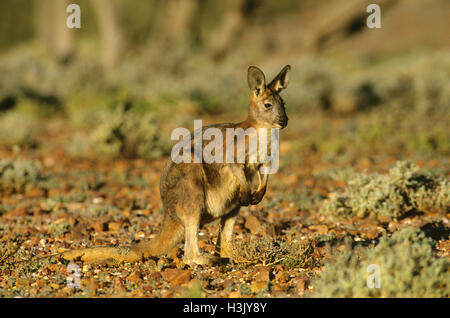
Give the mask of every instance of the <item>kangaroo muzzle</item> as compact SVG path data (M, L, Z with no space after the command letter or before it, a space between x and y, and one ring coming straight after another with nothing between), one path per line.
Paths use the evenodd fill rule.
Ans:
M279 120L278 123L278 124L280 127L282 129L286 127L288 123L288 118L289 117L285 116Z

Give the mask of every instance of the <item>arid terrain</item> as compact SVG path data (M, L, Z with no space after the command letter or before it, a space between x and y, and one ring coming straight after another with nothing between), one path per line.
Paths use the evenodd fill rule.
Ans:
M248 4L241 12L232 5L221 11L210 3L202 7L177 6L175 1L159 10L168 10L179 23L169 30L157 15L146 16L143 3L118 1L124 39L130 41L119 56L102 56L108 35L92 26L96 11L85 1L76 1L87 13L71 54L56 58L23 27L23 42L16 43L4 35L0 57L0 297L422 297L450 297L450 42L444 31L449 29L448 2L433 0L425 8L422 1L395 1L382 13L383 29L369 30L355 22L368 14L351 5L338 16L340 5L354 1L318 2L262 1L254 8ZM193 128L194 120L202 119L204 125L223 122L237 122L246 119L249 96L246 74L249 65L259 65L271 79L286 63L292 66L291 84L282 94L290 124L280 132L280 170L270 177L267 193L259 205L241 208L235 227L233 260L212 266L189 266L182 263L183 243L172 250L166 257L152 258L134 264L124 263L90 264L64 261L57 254L69 249L105 245L128 245L157 236L163 217L159 188L160 174L174 142L169 136L176 127ZM219 224L213 221L199 231L200 247L204 253L215 254ZM372 264L378 266L381 288L369 288ZM212 29L216 15L223 23ZM408 20L417 22L408 29Z

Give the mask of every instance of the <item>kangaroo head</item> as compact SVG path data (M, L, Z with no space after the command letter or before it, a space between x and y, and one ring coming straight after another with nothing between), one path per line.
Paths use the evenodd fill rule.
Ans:
M284 102L279 93L288 86L291 66L287 64L274 79L266 86L265 75L258 67L250 66L248 70L248 82L251 92L249 114L249 118L257 123L258 126L269 128L283 128L287 126L288 118L285 111Z

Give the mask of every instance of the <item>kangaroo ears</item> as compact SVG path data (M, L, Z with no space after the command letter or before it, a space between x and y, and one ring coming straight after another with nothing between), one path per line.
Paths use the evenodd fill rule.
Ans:
M269 85L272 89L278 93L280 92L288 86L290 79L290 73L291 67L290 65L286 65L280 72L271 82Z
M247 76L249 88L253 91L255 91L255 94L258 95L265 89L265 76L264 74L258 67L254 66L250 66L248 69L248 76Z

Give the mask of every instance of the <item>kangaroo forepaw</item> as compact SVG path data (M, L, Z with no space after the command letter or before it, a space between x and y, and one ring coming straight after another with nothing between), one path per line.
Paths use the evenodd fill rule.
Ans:
M255 192L252 196L251 205L255 205L259 203L260 203L264 196L266 191L266 188L262 188L262 189Z

